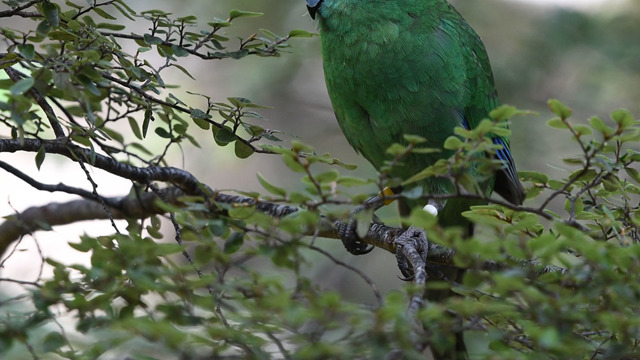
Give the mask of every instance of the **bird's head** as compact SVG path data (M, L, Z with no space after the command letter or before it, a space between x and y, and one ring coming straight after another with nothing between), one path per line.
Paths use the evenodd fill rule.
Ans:
M315 19L315 16L323 0L306 0L308 11L312 19Z

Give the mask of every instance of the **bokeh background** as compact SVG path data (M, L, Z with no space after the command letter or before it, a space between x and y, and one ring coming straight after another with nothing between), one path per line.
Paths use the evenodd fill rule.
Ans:
M537 112L541 115L512 119L512 150L519 169L542 171L559 177L566 176L570 169L560 159L579 152L568 137L555 134L544 124L551 116L545 104L549 98L556 98L575 109L575 122L584 122L593 114L605 118L615 109L626 108L636 115L640 114L640 0L587 1L457 0L454 4L485 42L493 67L496 84L502 102ZM328 152L345 162L360 164L351 175L374 176L374 170L350 148L337 126L324 85L319 37L308 39L294 39L288 52L277 58L246 58L241 60L207 61L188 59L182 65L189 69L196 80L188 78L178 71L164 73L164 82L178 84L182 89L172 92L191 101L188 105L203 108L202 98L186 95L186 90L209 95L219 100L232 96L241 96L274 109L261 111L266 118L264 127L283 131L282 138L286 141L298 139L313 146L320 153ZM277 156L255 155L246 160L236 160L232 149L216 147L208 131L199 136L202 150L186 146L171 153L175 166L182 166L213 187L218 189L261 190L255 174L259 172L272 183L289 188L302 187L298 175L287 169ZM253 19L238 19L230 34L245 37L260 27L284 35L293 29L317 30L316 23L309 17L303 0L157 0L149 1L137 0L129 3L137 11L154 8L173 13L176 17L196 14L203 26L212 16L223 18L233 9L265 12L264 17ZM354 257L345 252L338 241L318 239L318 244L339 258L367 272L384 292L401 286L394 256L379 249L366 256ZM355 275L318 256L312 256L306 271L322 286L338 290L352 300L372 303L373 298L367 285ZM43 254L68 262L86 262L85 258L64 245L84 233L95 235L113 232L106 222L104 224L84 223L55 228L55 232L35 234ZM49 156L40 172L36 170L32 154L0 154L0 158L13 164L24 164L24 170L41 181L52 183L63 181L71 185L89 187L78 166ZM0 215L7 215L30 206L72 199L65 195L41 194L5 173L0 171ZM0 271L0 276L33 280L40 268L33 259L38 257L33 239L25 239L19 247L20 251ZM125 195L130 184L115 181L105 174L93 171L103 195ZM9 285L0 283L0 293L11 292ZM146 27L141 23L130 31L143 32ZM5 129L0 129L0 137L10 136Z

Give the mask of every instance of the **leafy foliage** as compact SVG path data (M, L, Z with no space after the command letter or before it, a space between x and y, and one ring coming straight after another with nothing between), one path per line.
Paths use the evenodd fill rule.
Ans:
M465 173L471 165L488 176L500 165L486 156L500 149L487 138L491 134L507 135L506 120L527 113L504 105L472 131L459 128L444 146L454 154L408 179L390 179L390 172L407 154L440 151L421 147L424 139L410 134L389 149L387 166L378 177L369 179L347 175L353 167L296 140L280 146L279 132L263 128L259 111L264 107L237 96L219 102L204 94L193 94L206 105L197 107L169 91L176 86L164 82L162 75L171 68L190 76L180 60L191 57L214 61L279 55L291 37L311 37L306 31L294 30L282 38L266 30L232 41L222 30L231 31L237 21L249 21L260 13L236 10L200 29L195 15L176 19L159 9L137 13L123 0L85 3L8 0L0 17L34 19L27 29L0 27L7 48L0 54L0 67L9 77L0 81L0 123L8 135L0 141L0 152L30 151L38 168L54 153L80 165L90 179L91 190L40 183L2 160L0 167L38 189L71 193L85 199L58 210L65 219L50 217L53 212L28 209L0 224L0 250L6 254L1 266L14 254L10 246L20 235L83 219L109 219L113 224L113 234L100 237L83 236L72 248L90 254L91 265L65 265L51 258L44 259L54 275L31 282L0 277L0 281L18 283L29 290L19 296L3 295L0 316L0 355L27 349L35 359L46 353L73 359L105 356L144 358L206 358L229 357L266 358L380 358L399 351L405 358L423 358L426 346L446 347L454 330L462 326L473 343L470 349L474 358L620 358L637 356L640 336L638 215L640 122L625 110L614 111L608 121L595 117L584 123L572 119L572 110L555 99L548 104L555 117L546 123L575 143L575 156L566 157L567 177L554 179L540 172L520 172L527 185L528 205L520 207L491 197ZM433 216L418 208L403 223L424 228L431 246L427 258L430 279L424 288L413 283L382 296L370 277L316 244L321 235L332 236L326 220L345 220L349 210L369 197L372 189L401 183L407 190L394 196L415 199L470 197L481 203L464 214L482 229L474 238L462 239L460 228L440 228ZM197 133L209 131L218 147L233 144L236 156L278 156L303 185L299 190L287 188L257 174L265 194L240 192L241 196L222 195L183 170L169 167L168 149L178 146L199 146ZM321 288L307 271L320 256L330 259L340 271L356 273L370 287L376 301L372 306L350 301L335 290ZM135 183L118 198L101 197L88 169L100 168ZM451 288L461 296L407 311L407 304L427 290ZM446 195L424 194L414 183L428 177L450 178L458 193ZM461 283L438 277L441 267L458 266L468 269ZM149 24L146 34L125 34L124 18ZM369 211L358 215L364 236L374 216ZM119 229L112 220L126 218L127 229ZM163 144L159 152L147 146L149 140ZM134 53L126 52L124 43L135 43ZM395 252L394 241L379 246ZM155 66L151 53L164 59Z

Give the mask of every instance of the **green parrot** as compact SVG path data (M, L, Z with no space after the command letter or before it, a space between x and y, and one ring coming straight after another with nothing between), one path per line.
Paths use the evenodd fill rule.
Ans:
M311 17L319 19L326 86L340 127L349 143L378 170L389 158L385 150L394 143L402 143L404 134L420 135L428 140L424 147L442 148L445 140L452 135L455 127L475 128L499 104L489 60L482 41L473 29L446 0L306 0ZM493 190L512 203L521 205L525 194L519 180L506 137L494 137L493 142L502 146L496 156L505 164L492 181ZM402 160L404 165L393 169L390 175L403 179L408 178L439 160L450 156L451 152L444 151L431 154L413 154ZM439 220L446 225L463 221L459 214L469 208L469 200L451 200L441 205ZM436 178L421 182L426 193L439 194L451 193L454 187L448 179ZM363 248L356 245L347 245L352 253L362 252Z
M489 60L481 39L456 10L445 0L305 0L312 19L318 17L326 84L331 102L340 127L349 143L378 170L389 160L386 149L394 143L403 143L403 134L415 134L427 139L425 147L442 149L446 139L454 134L454 127L474 128L499 104ZM503 146L495 155L504 165L491 180L483 184L514 204L522 204L525 195L510 152L508 138L495 136L493 143ZM443 151L431 154L412 154L403 160L403 166L393 168L391 176L406 179L441 159L449 157L451 152ZM472 227L461 214L475 203L462 199L452 199L437 204L439 222L443 225L461 225L472 231ZM340 229L341 237L348 251L354 254L367 253L370 249L356 238L354 226ZM431 178L420 182L425 193L448 194L454 191L453 184L447 179ZM464 358L465 348L459 333L458 344L452 345L456 351L434 353L436 359ZM400 203L401 213L415 205L426 204ZM478 176L473 165L469 169L470 176Z

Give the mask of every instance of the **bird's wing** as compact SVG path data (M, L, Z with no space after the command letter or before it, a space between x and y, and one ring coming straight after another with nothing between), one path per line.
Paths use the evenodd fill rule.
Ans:
M495 88L493 76L488 56L482 41L477 33L463 20L458 28L460 32L458 35L464 38L464 42L469 45L464 48L467 65L467 76L470 88L470 100L464 110L465 124L470 128L477 126L482 119L488 118L488 113L499 105L499 100ZM502 161L505 166L496 174L494 190L508 201L515 204L522 204L525 194L519 179L513 158L511 154L509 141L507 137L496 136L492 139L494 144L503 146L496 154L496 158Z

